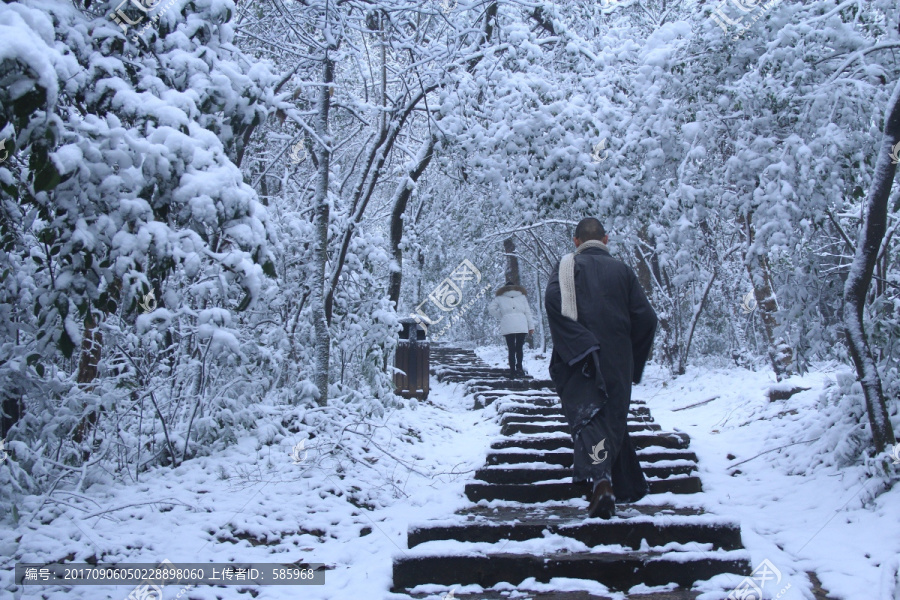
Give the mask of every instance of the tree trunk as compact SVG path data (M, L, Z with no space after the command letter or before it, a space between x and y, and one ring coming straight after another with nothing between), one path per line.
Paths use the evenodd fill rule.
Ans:
M710 276L702 292L700 300L693 308L691 320L687 332L685 345L683 351L680 353L677 374L682 376L686 371L687 360L693 338L699 318L706 304L711 289L718 274L718 269L715 265Z
M418 154L416 162L407 172L407 176L398 185L394 193L393 208L390 225L390 240L393 259L389 276L389 285L388 292L389 298L394 304L395 310L399 308L399 303L402 281L402 250L400 246L403 233L403 218L410 198L417 182L433 158L433 151L436 140L432 135L423 145Z
M540 269L536 269L537 303L538 301L538 332L541 339L541 352L546 354L547 348L547 339L544 326L544 316L545 312L543 304L543 299L544 293L541 284L541 274Z
M24 415L24 404L22 400L22 392L15 386L10 390L3 390L2 404L0 402L0 411L3 415L0 415L0 439L5 439L13 427Z
M654 294L654 287L652 283L652 276L649 266L644 258L643 253L639 250L634 253L637 259L637 267L636 272L639 281L645 294L648 298L652 298Z
M331 150L332 141L329 132L330 89L334 79L334 61L326 51L323 67L323 83L320 94L316 132L324 145L320 144L316 190L314 199L316 230L315 267L312 279L312 303L316 344L315 355L315 384L318 390L317 403L321 406L327 405L330 368L330 335L326 309L326 292L325 287L328 252L328 229L330 214L328 196Z
M873 181L866 202L864 222L859 235L856 251L844 289L844 311L843 316L847 341L864 395L875 447L877 453L883 452L888 444L895 444L894 434L884 397L882 384L875 360L865 332L864 319L865 300L870 286L879 250L886 231L888 202L896 171L896 167L891 158L892 149L900 140L900 82L895 88L887 107L882 141L875 169Z
M515 253L515 244L514 239L511 237L503 241L504 251L507 261L505 273L506 282L510 282L514 285L521 285L518 259Z
M444 86L448 80L440 83L434 82L407 97L408 101L403 105L397 105L390 111L392 116L389 120L381 120L384 124L369 152L353 196L352 206L350 211L351 219L341 236L339 248L333 261L334 267L325 294L325 306L326 322L330 324L332 317L334 293L337 288L352 237L361 220L382 176L384 167L395 144L409 118L430 93ZM491 40L498 8L497 2L491 2L484 11L481 33L478 46L485 46ZM467 61L467 70L470 74L486 55L478 52Z
M678 333L677 328L673 325L671 317L674 307L671 286L659 263L657 254L654 252L647 257L639 244L643 243L647 248L653 248L655 244L644 227L639 232L639 242L634 249L638 260L637 274L647 296L655 306L658 316L658 328L662 333L659 343L662 349L662 362L672 373L676 372L679 353Z
M753 245L754 235L752 223L752 213L748 213L745 219L745 223L747 238L747 251L745 255L745 262L753 288L754 294L767 342L767 353L776 376L777 381L781 381L791 373L792 353L791 349L784 339L776 335L777 323L776 314L778 310L778 306L767 260L763 257L751 257L748 252Z
M82 339L79 362L76 378L77 383L84 387L84 391L89 392L93 389L93 381L98 377L102 346L102 333L93 313L88 311L85 321L85 326ZM87 438L88 431L95 425L97 418L96 410L91 410L83 416L73 435L74 442L80 443ZM85 461L89 453L84 455Z
M97 378L102 346L102 335L93 313L89 312L85 320L85 328L83 334L79 364L77 374L77 381L79 384L88 385Z

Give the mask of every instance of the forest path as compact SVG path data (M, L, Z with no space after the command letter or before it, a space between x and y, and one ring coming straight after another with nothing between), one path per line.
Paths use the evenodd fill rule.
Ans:
M432 372L439 380L463 383L477 410L496 410L503 437L493 442L485 464L464 491L473 504L445 520L409 526L408 535L409 554L394 560L393 591L419 598L435 597L427 593L429 583L451 588L443 598L490 599L508 598L512 589L516 598L552 599L611 598L610 593L629 592L626 597L647 600L694 600L701 592L692 589L695 583L725 574L734 586L751 580L743 578L751 573L748 551L743 549L739 524L684 502L685 495L702 493L695 454L690 450L687 434L662 432L642 400L633 400L627 424L650 487L650 495L635 504L617 504L617 515L610 520L586 519L588 487L571 483L572 441L550 381L505 378L506 369L489 367L471 350L436 345L431 347ZM460 586L480 586L485 591L471 591Z

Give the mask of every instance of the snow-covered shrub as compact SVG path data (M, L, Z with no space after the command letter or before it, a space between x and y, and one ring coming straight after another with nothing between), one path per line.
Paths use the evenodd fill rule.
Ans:
M249 65L233 45L227 20L234 3L195 2L168 12L158 27L134 41L107 17L113 4L102 2L85 11L66 3L26 2L0 5L0 134L10 155L0 166L3 301L0 373L4 394L21 394L25 411L9 433L17 467L0 467L3 492L45 489L63 478L85 485L101 471L138 476L143 467L175 463L234 439L234 430L254 423L253 405L261 399L267 381L251 366L262 359L244 333L254 320L252 312L274 274L266 229L269 217L237 167L245 139L269 112L264 95L275 77L264 64Z

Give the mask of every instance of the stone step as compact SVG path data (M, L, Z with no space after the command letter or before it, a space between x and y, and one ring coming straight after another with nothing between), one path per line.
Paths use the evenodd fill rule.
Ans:
M440 378L447 376L464 377L466 380L481 377L495 378L493 377L503 377L508 372L494 371L485 369L476 371L467 369L466 370L449 367L442 365L437 366L432 366L430 372L432 376Z
M514 415L522 417L535 416L562 417L562 412L561 407L552 405L548 406L537 406L532 404L516 403L508 402L498 408L498 413L502 415Z
M565 419L562 415L552 416L520 416L507 413L501 416L500 423L501 427L530 425L551 428L560 428L558 429L545 429L541 431L546 431L552 433L556 431L562 431L568 433L568 425ZM659 425L651 418L628 414L627 421L628 425L640 426L647 430L654 431L660 431ZM539 433L539 431L535 431L531 433Z
M702 592L683 589L677 589L661 592L636 593L632 594L611 596L605 595L598 595L592 591L549 591L545 592L522 589L516 597L525 600L697 600ZM502 591L488 590L475 593L468 593L454 592L453 598L459 600L508 600L513 596L504 588ZM414 600L434 600L436 594L428 593L415 593L407 595ZM440 597L452 597L442 593ZM451 587L447 594L456 588Z
M529 434L552 433L560 432L569 433L569 428L567 424L563 422L542 424L538 423L509 423L502 426L501 431L501 435L511 436L517 434ZM660 431L661 427L657 424L653 423L639 422L641 423L628 422L627 427L629 433L645 432L652 431Z
M558 399L555 395L544 394L506 396L497 400L503 401L498 406L502 409L537 408L550 408L562 414L562 407ZM483 399L483 395L479 393L478 397Z
M522 389L522 386L507 394L494 394L481 389L471 389L477 382L471 381L467 392L475 395L476 399L481 406L487 406L498 400L509 400L522 405L521 408L542 408L556 406L561 412L561 407L558 395L546 389ZM650 414L643 401L633 399L629 408L633 411L640 409L639 414Z
M662 586L672 583L689 589L695 581L708 579L727 572L743 577L751 573L748 555L744 550L683 556L676 552L639 552L617 553L609 552L558 554L539 556L509 553L485 554L405 556L395 559L393 573L394 592L424 584L493 586L504 581L516 585L531 577L546 584L553 578L571 578L597 581L614 590L627 590L639 584L650 586Z
M486 365L460 365L432 364L432 371L439 373L454 373L458 374L481 373L508 373L508 368L504 367L494 367Z
M478 396L483 396L492 402L501 399L507 399L514 400L518 402L529 402L534 398L542 398L552 400L555 404L559 405L559 397L552 389L548 390L538 390L512 390L505 393L494 390L487 390L478 392ZM633 410L636 407L646 408L646 402L641 399L632 399L630 405Z
M526 396L513 395L503 396L502 398L488 397L480 393L474 393L475 408L485 408L500 398L506 403L515 405L514 408L520 405L541 408L548 408L561 413L562 409L557 396L546 394Z
M486 464L491 465L542 462L548 465L556 465L566 467L571 467L573 463L573 451L537 452L522 452L508 451L487 454ZM638 454L641 463L650 463L659 461L684 460L697 463L697 456L692 452L681 450L657 450L653 449L643 451Z
M567 468L514 468L493 467L476 470L475 479L488 483L503 484L525 484L551 480L570 479L572 475L571 467ZM689 475L697 469L696 465L692 464L665 466L652 466L652 463L642 464L642 470L645 476L660 479L665 479L671 476Z
M577 520L583 521L586 516L587 501L581 502L562 501L534 505L530 504L470 505L460 510L455 514L470 520L481 521L505 521L540 519L557 519L561 522ZM675 516L702 516L717 517L704 512L701 507L686 505L674 505L666 503L650 504L643 502L636 504L618 503L616 519L625 518L645 518Z
M465 493L469 500L473 502L498 500L528 503L534 503L565 500L576 498L586 498L590 488L585 484L574 484L570 482L511 484L471 483L465 485ZM690 494L702 492L702 486L699 477L687 475L678 477L673 475L665 479L648 481L650 494L672 493L677 494Z
M524 380L507 378L501 381L484 382L483 387L473 391L486 392L501 390L514 393L518 391L538 391L545 395L555 395L553 385L550 380L538 379ZM473 380L469 386L473 388L478 388L481 383L477 380ZM528 386L515 386L525 382Z
M501 417L501 426L510 423L565 423L565 418L561 412L552 414L541 415L523 414L516 412L501 410L499 413ZM642 423L653 423L654 421L651 416L642 415L629 412L628 417L629 422Z
M532 381L534 379L529 375L515 379L511 379L504 375L493 375L485 374L463 375L451 374L453 375L439 375L435 377L439 382L456 383L461 383L482 385L486 382L495 383L505 387L524 386L524 382Z
M461 354L470 355L477 358L477 356L472 348L464 348L457 346L448 346L438 342L430 342L431 350L437 353L450 354Z
M475 393L484 391L501 389L506 390L538 390L553 389L553 383L549 380L539 380L535 379L527 380L520 379L484 380L476 380L468 381L468 393Z
M559 535L577 540L590 547L601 545L619 545L638 550L644 540L650 546L662 546L674 542L705 551L701 544L711 544L713 549L736 550L743 548L740 527L737 523L708 515L696 516L660 515L648 516L641 514L628 518L616 517L610 520L586 519L585 508L568 518L549 518L557 515L527 515L519 513L513 522L489 519L456 523L418 524L410 526L408 533L408 547L412 548L423 543L440 540L452 540L471 543L494 543L505 540L520 541L543 538L547 535ZM618 505L618 514L630 512L630 505Z
M431 370L433 374L440 375L454 374L461 375L467 375L480 373L489 374L501 374L508 373L508 369L496 368L498 367L480 366L476 367L468 366L464 367L452 365L438 364L431 364Z
M460 359L438 356L437 358L432 351L429 356L430 360L430 365L432 369L451 369L463 371L464 370L487 369L496 368L482 362L468 361L464 359Z
M513 437L493 442L490 447L495 450L512 448L549 451L563 449L573 450L572 438L568 435L548 436L534 436L528 437L524 435L519 437ZM632 443L636 450L651 448L685 449L689 446L690 438L686 433L666 433L644 434L638 433L630 436Z
M558 401L558 396L554 390L486 390L480 393L494 399L515 397L521 399L525 399L538 396L543 397L552 398Z
M464 374L448 374L434 376L437 381L449 383L465 383L471 385L481 385L487 382L502 385L505 387L510 387L518 385L524 385L524 382L534 381L534 378L529 375L515 379L511 379L503 374L492 375L488 374L474 374L470 375Z
M555 405L559 405L559 396L552 392L547 390L512 390L508 394L492 394L481 391L476 394L489 404L497 400L505 400L507 399L531 404L535 400L539 399L552 401Z
M490 369L494 368L485 363L477 362L479 363L468 362L464 360L445 359L441 357L436 358L433 352L429 356L430 370L437 372L444 370L449 370L462 371L486 369Z

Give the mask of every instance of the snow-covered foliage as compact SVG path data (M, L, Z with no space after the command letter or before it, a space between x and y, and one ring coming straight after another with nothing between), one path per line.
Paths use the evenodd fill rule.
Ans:
M780 380L820 359L848 360L841 321L842 295L879 146L885 105L897 75L898 7L889 0L776 2L737 37L710 18L711 5L693 0L424 2L176 0L151 21L125 27L113 20L122 3L28 0L0 5L0 377L4 413L22 413L5 435L13 459L0 468L0 495L87 484L106 473L135 478L151 466L173 465L233 442L242 428L265 428L267 436L343 425L314 416L337 405L367 417L404 405L392 393L391 363L401 316L408 316L466 258L482 272L481 286L469 288L443 340L496 341L495 325L484 310L504 274L503 240L513 237L533 312L540 317L542 288L560 256L570 250L573 224L592 215L605 223L614 253L633 265L661 318L654 361L679 374L697 359L773 369ZM896 195L864 316L893 415L900 395L900 306ZM863 414L849 382L833 401L849 419ZM539 325L535 345L546 350L550 332ZM396 305L388 289L397 273L402 276ZM133 1L126 6L129 21L142 19Z
M636 269L661 317L655 358L677 373L699 354L750 366L766 359L780 377L806 370L811 360L828 357L847 360L841 316L843 285L855 249L862 201L872 179L885 108L899 69L890 52L899 44L897 7L889 3L774 3L739 38L725 32L700 3L637 1L603 7L594 3L539 3L537 8L500 3L495 61L481 63L453 89L441 94L441 131L448 134L444 141L468 219L450 220L441 238L473 240L469 253L499 252L504 233L516 236L528 279L546 278L560 252L568 250L571 231L556 224L596 215L605 223L616 251ZM892 401L896 402L896 339L897 216L893 211L880 255L866 319Z
M156 29L133 41L107 17L111 4L101 3L83 11L65 2L26 2L0 5L0 134L10 155L0 166L2 204L2 359L0 374L6 410L20 402L25 410L11 436L15 469L2 471L4 493L50 484L59 474L86 477L78 468L84 462L134 474L149 464L174 464L234 439L229 429L254 422L253 405L265 392L267 371L256 368L266 359L245 331L253 319L246 310L260 305L274 270L267 232L270 218L238 167L246 135L265 119L274 74L264 63L252 67L232 43L233 31L225 24L235 8L231 2L195 2L168 13Z

